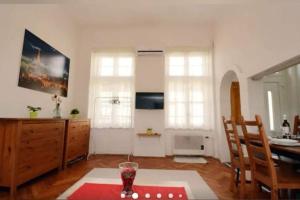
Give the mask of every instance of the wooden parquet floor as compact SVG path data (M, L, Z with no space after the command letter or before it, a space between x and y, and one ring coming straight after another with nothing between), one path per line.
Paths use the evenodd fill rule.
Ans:
M118 164L127 160L127 156L117 155L92 155L88 161L81 161L70 166L66 169L62 171L54 171L44 175L20 186L18 189L17 199L23 200L43 200L54 199L57 197L78 180L93 168L117 168ZM194 164L174 163L172 157L160 158L156 158L134 157L134 161L139 163L140 168L149 169L166 169L189 170L196 170L203 178L220 199L238 199L238 195L230 191L229 187L230 173L229 168L215 159L211 158L207 158L209 164ZM7 189L2 188L0 191L0 199L9 199L9 194ZM259 194L264 199L269 197L263 194ZM247 191L247 195L250 196L251 191Z

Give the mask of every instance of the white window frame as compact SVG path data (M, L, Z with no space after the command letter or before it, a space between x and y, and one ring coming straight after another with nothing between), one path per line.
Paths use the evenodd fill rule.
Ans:
M168 129L189 129L212 130L213 126L213 112L214 108L213 91L213 82L211 60L211 56L210 52L205 50L206 51L185 51L167 52L165 62L165 105L166 109L165 114L165 127ZM176 114L172 116L172 103L180 103L179 97L173 101L171 100L172 96L170 89L173 79L175 84L175 86L177 81L181 88L184 98L181 103L184 108L184 116L182 116L183 120L182 121L174 119L172 124L171 119L172 117L177 118ZM173 56L179 56L184 57L184 69L183 75L170 75L170 66L171 68L170 59ZM187 59L194 56L201 56L202 60L202 64L203 68L199 71L198 75L193 74L189 73L190 66ZM202 112L202 118L197 123L193 123L193 120L196 121L197 116L191 117L191 114L196 114L193 111L193 104L198 104L202 104L203 114ZM191 100L191 95L196 93L191 92L196 90L190 89L194 87L195 88L200 87L199 92L202 93L202 100ZM178 111L178 105L177 107L174 112ZM201 114L199 114L198 118L201 118ZM181 69L176 72L182 71Z
M88 114L91 119L93 128L133 128L134 123L135 83L135 56L133 52L97 52L92 54L91 59L90 86L89 97L89 114ZM129 57L132 59L132 64L131 75L129 72L126 76L125 70L120 76L120 72L122 67L118 64L113 64L113 68L112 73L108 74L108 70L104 73L101 59L110 57L113 58L114 62L119 62L120 58ZM102 109L99 115L99 108L97 102L100 102L100 108L103 108L103 105L111 103L111 107L107 107L106 111L109 110L111 119L107 118L108 119L106 123L100 121L100 119L104 117L103 110L106 109ZM122 103L129 104L130 108L130 113L127 119L128 112L127 111L125 117L118 113L117 114L118 106L124 105ZM103 95L104 91L110 91L111 94ZM120 88L122 88L125 92L125 96L119 95L123 93ZM102 92L99 92L99 88L101 88ZM111 88L105 89L106 86ZM119 119L123 117L123 120Z

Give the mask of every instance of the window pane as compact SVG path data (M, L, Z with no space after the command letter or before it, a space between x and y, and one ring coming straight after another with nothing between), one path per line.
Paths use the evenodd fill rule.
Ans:
M201 127L203 125L204 121L202 116L198 117L194 117L190 119L190 125L194 128Z
M176 115L176 107L175 103L169 103L169 116L171 117L175 117Z
M190 126L194 128L201 127L203 125L204 121L203 117L204 115L204 107L203 103L191 103L190 106Z
M190 101L195 102L195 101L202 102L203 102L203 95L202 91L198 90L192 90L190 93Z
M183 66L184 64L184 57L182 56L171 56L169 60L170 65L174 65L172 66L177 65Z
M186 115L186 110L185 103L169 103L169 116L176 117L176 118L179 117L184 118Z
M126 101L127 103L128 99L129 101L132 95L130 91L120 91L119 93L118 91L118 96L121 100L122 98L122 101Z
M188 71L189 76L201 76L203 75L202 58L201 56L193 56L188 58L189 64L189 73Z
M190 56L189 59L189 65L192 66L201 66L202 64L202 57L200 56Z
M99 109L100 112L99 113L102 117L111 118L112 110L112 104L107 102L108 103L102 102L104 103L101 103L97 109Z
M169 60L169 75L172 76L183 76L184 74L184 57L170 57Z
M133 74L133 59L130 57L122 57L118 59L118 75L121 76L132 76Z
M268 104L269 116L270 130L273 131L274 131L274 116L273 107L273 103L272 92L270 91L267 92L268 100Z
M185 117L186 115L185 103L177 103L175 104L176 108L175 106L176 117Z
M113 96L112 92L108 91L102 91L99 93L99 97L98 101L100 101L102 98L102 101L105 99L111 98Z
M113 71L114 59L111 57L103 57L101 60L101 68L100 75L103 76L111 76L113 75Z
M183 102L185 99L185 95L184 91L178 90L176 91L172 90L174 91L170 91L169 94L169 101L174 102Z
M170 80L167 87L168 87L167 90L169 92L168 96L169 101L180 101L182 102L186 100L186 89L185 91L186 86L185 82L181 80Z
M204 114L203 103L191 103L190 106L190 116L191 118L196 117L203 116Z

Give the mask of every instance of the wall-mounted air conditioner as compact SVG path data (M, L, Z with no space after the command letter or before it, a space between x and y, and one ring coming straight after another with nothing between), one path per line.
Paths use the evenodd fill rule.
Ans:
M137 56L160 56L164 55L164 51L162 50L137 50Z

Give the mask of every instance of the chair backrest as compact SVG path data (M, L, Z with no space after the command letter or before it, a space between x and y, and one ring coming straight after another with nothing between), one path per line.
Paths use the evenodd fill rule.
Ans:
M222 118L226 135L227 141L229 148L231 160L231 164L233 165L237 162L239 162L242 168L243 167L245 166L244 160L244 157L242 149L240 142L236 125L235 119L232 116L230 120L226 120L224 116Z
M270 186L274 186L277 182L277 177L268 140L265 131L260 115L255 115L255 121L245 121L243 117L241 117L241 123L244 136L249 156L250 161L250 165L252 173L252 178L257 180L265 184ZM251 132L251 133L247 130L251 128ZM254 131L252 129L256 129Z
M294 119L294 127L293 134L296 135L300 133L300 122L299 115L296 115Z

